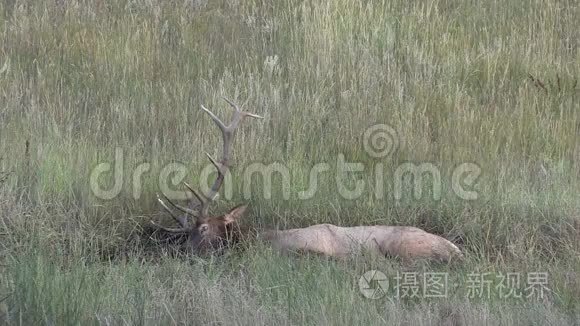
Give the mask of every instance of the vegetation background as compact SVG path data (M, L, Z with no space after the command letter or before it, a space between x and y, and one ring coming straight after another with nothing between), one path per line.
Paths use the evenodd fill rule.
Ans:
M580 4L574 0L490 1L308 1L142 0L78 1L4 0L0 7L0 323L19 325L294 324L471 324L579 325L580 313L580 159L580 85ZM356 258L346 263L310 256L281 256L259 245L211 259L172 256L148 240L146 226L150 219L166 219L155 200L160 170L168 163L180 162L188 167L188 180L195 184L202 168L208 163L203 152L217 153L221 139L217 130L199 108L202 103L224 118L230 111L221 96L231 98L266 120L245 122L234 144L233 199L221 201L216 213L244 200L239 172L251 162L282 163L292 171L291 198L283 199L281 178L275 178L271 198L265 198L260 182L255 182L246 223L259 226L299 227L314 223L414 225L456 240L466 253L466 262L458 266L414 266L410 272L448 272L450 289L446 298L395 298L391 293L379 300L365 299L358 290L358 279L366 270L377 269L391 277L407 269L395 260ZM543 272L549 275L548 289L542 298L505 299L494 285L488 295L468 299L470 273L516 273ZM340 153L350 162L364 162L365 170L350 181L364 180L369 189L357 200L342 199L331 174L321 179L314 199L300 200L296 193L307 188L311 166L323 161L334 166ZM443 182L442 198L406 196L401 203L393 199L393 173L402 162L431 163L440 169ZM117 147L124 152L124 185L120 194L111 200L96 199L90 188L90 172L101 162L114 162ZM388 158L376 159L366 153L362 144L365 129L382 122L396 129L402 145ZM452 170L464 161L477 164L483 172L475 185L480 197L471 201L462 200L449 190ZM137 196L133 195L132 173L144 161L152 165ZM373 197L376 178L384 178L384 197ZM375 166L383 164L384 176L377 176Z

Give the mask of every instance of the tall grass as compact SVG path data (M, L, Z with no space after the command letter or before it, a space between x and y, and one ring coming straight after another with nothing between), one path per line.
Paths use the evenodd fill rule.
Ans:
M0 320L12 324L138 324L277 323L298 324L423 323L578 323L580 286L580 205L579 196L580 60L580 8L575 1L487 2L432 1L425 3L401 1L152 1L27 1L13 0L0 3L0 305ZM204 153L217 154L221 140L217 130L199 108L203 104L224 118L230 113L222 95L265 117L264 121L245 121L234 143L233 198L219 202L216 213L240 201L249 201L252 209L245 221L249 224L290 227L326 222L344 225L379 223L416 226L460 240L469 260L452 275L462 277L473 271L549 271L553 292L544 302L507 303L496 301L466 302L458 291L445 301L406 302L363 299L355 286L359 276L369 267L363 262L344 264L305 257L279 257L257 247L213 261L164 258L161 249L154 249L154 261L142 227L151 219L162 219L154 194L160 191L159 174L168 163L181 163L189 170L186 178L195 184L207 162ZM442 196L438 201L426 190L421 198L412 197L412 185L405 184L404 201L395 201L394 172L405 162L434 164L441 172ZM117 147L123 151L123 188L112 200L98 199L90 188L90 174L99 163L114 162ZM264 185L254 178L251 199L244 196L244 168L255 162L284 164L291 172L288 198L284 198L282 178L274 177L271 198L264 197ZM364 150L364 131L376 124L388 124L396 131L400 146L391 156L375 159ZM338 192L335 177L339 153L348 162L360 162L366 168L349 181L365 180L363 196L349 201ZM477 200L461 200L452 190L452 173L459 163L473 162L482 169L475 187ZM311 167L326 161L332 171L320 177L315 197L302 201L297 194L309 186ZM141 178L143 189L135 193L132 174L142 162L152 166ZM394 272L403 267L383 262L377 267ZM384 196L374 197L378 177L384 186ZM111 186L112 180L103 177L102 187ZM535 311L522 317L519 308Z

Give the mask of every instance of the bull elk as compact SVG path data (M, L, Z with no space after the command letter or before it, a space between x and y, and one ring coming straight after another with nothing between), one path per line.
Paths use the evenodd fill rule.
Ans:
M370 226L342 227L329 224L321 224L302 228L283 230L269 230L257 231L257 236L276 249L283 251L294 251L309 252L342 258L363 250L384 256L395 256L406 260L423 259L448 262L456 258L461 259L463 255L456 245L443 238L415 227L374 225ZM158 201L180 226L179 228L168 228L151 221L155 227L170 233L171 237L185 239L188 248L195 252L211 253L226 248L230 245L243 239L244 234L238 223L246 210L246 205L236 206L227 213L219 216L209 216L209 206L216 198L230 165L231 147L237 127L247 117L262 119L261 116L246 112L228 99L224 98L234 110L233 117L229 125L224 124L216 115L202 105L202 109L221 130L223 143L221 160L217 161L206 153L210 161L217 169L217 176L207 194L198 192L185 182L184 185L193 195L191 204L187 207L176 204L164 195L164 201L158 196ZM181 217L170 206L182 212ZM189 217L194 217L194 223L190 224Z

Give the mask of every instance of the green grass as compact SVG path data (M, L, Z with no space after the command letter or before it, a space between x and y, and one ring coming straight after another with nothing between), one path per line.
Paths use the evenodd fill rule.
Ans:
M580 86L576 83L580 75L580 8L575 1L483 2L435 1L415 4L404 1L124 1L10 1L0 2L0 323L15 324L368 324L577 324L580 317L580 187ZM159 176L168 163L177 163L187 171L186 179L196 185L207 162L204 152L217 156L222 138L199 106L203 104L224 118L231 111L221 97L226 96L266 119L245 121L234 143L231 195L216 204L215 213L247 200L252 210L244 219L248 225L294 227L316 223L413 225L461 241L467 260L460 266L423 266L412 270L448 272L450 278L462 284L444 299L365 299L358 290L358 278L367 270L378 269L391 276L408 268L394 261L361 258L343 262L307 256L281 256L252 243L248 249L208 260L172 256L152 245L142 231L150 219L168 220L154 199L160 188ZM471 272L548 272L550 293L542 300L466 299L466 278ZM405 162L434 164L441 173L441 199L433 200L429 184L425 184L422 198L413 197L413 184L404 181L402 201L395 200L395 171ZM101 163L114 162L117 147L123 152L122 191L111 200L98 199L91 190L90 173ZM364 131L376 124L389 124L396 132L401 146L387 158L374 158L364 150ZM253 178L246 197L244 173L253 163L282 163L289 170L290 185L274 174L270 199L259 177ZM340 194L336 180L339 153L349 162L363 163L364 171L350 177L349 188L361 179L366 184L361 196L350 201ZM473 190L479 194L477 200L462 200L453 191L452 174L459 164L468 162L482 168ZM303 201L298 194L309 186L311 167L328 162L329 171L320 175L315 196ZM145 162L151 165L134 188L134 171ZM112 188L111 172L100 179L102 188ZM374 197L378 182L384 185L384 196Z

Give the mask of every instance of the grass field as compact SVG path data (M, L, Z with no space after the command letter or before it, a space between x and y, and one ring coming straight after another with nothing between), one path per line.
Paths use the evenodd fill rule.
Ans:
M207 325L337 324L472 325L580 325L580 70L580 4L571 0L495 1L307 1L146 0L76 1L5 0L0 3L0 324L17 325ZM461 264L404 266L396 260L355 257L345 262L305 255L279 255L259 243L212 258L173 256L147 237L149 220L171 223L154 198L164 188L178 189L166 167L178 167L190 183L199 184L208 162L204 152L219 156L221 138L217 129L199 107L203 104L224 118L232 111L221 97L225 96L266 119L245 121L234 144L231 190L214 208L217 214L243 201L251 208L243 222L260 227L297 227L317 223L411 225L447 237L460 245L467 259ZM359 288L359 277L373 269L389 276L389 293L375 300L364 297ZM422 194L414 193L417 178L398 183L398 172L410 163L437 171L440 177L418 185ZM275 162L288 171L288 177L275 173L270 187L258 177L247 178L247 169L272 167ZM439 297L425 295L424 276L446 275L446 294ZM315 193L306 200L299 194L312 184L312 168L326 162L329 171L319 176ZM388 137L369 143L368 133L378 124L389 125ZM364 170L339 177L340 159L363 166ZM466 164L479 171L475 180L454 178ZM118 167L101 175L97 187L91 177L105 162ZM344 195L358 184L365 186L354 199ZM395 284L410 295L418 281L418 296L393 293ZM457 192L457 184L478 196L468 199ZM524 295L520 298L509 296L500 283ZM113 190L109 199L95 193L95 188ZM385 147L392 150L373 156L372 146Z

